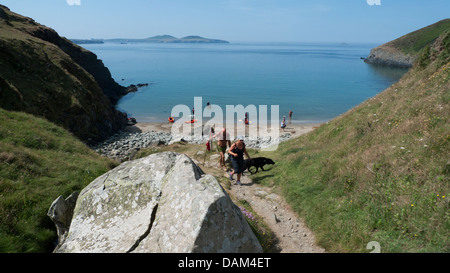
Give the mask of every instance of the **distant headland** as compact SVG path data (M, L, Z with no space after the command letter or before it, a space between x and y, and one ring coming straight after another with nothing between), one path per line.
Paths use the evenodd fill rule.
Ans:
M205 38L200 36L188 36L181 38L177 38L173 36L169 35L159 35L143 39L116 38L112 39L71 39L72 42L79 44L90 44L94 43L97 44L106 42L123 43L123 44L128 43L230 43L224 40Z

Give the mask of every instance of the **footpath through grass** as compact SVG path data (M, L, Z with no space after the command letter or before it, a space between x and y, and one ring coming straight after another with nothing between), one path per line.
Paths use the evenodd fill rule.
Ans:
M450 190L449 185L450 163L449 159L450 149L450 91L450 66L447 47L443 54L434 56L426 67L420 66L413 69L401 80L383 92L308 134L280 145L279 150L260 154L275 159L276 165L269 173L260 173L255 176L262 183L279 185L282 189L287 200L315 233L319 244L331 252L371 252L365 248L370 241L379 242L382 252L450 252L449 232L450 226Z

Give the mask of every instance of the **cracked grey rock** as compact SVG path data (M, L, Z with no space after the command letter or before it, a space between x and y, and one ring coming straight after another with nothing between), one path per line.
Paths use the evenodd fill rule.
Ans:
M238 207L232 203L231 199L213 176L207 175L186 155L169 152L164 152L133 161L128 161L96 179L81 192L76 203L69 231L64 241L54 251L60 253L66 252L79 253L79 252L110 253L141 252L184 253L198 252L205 253L219 253L262 252L262 248Z

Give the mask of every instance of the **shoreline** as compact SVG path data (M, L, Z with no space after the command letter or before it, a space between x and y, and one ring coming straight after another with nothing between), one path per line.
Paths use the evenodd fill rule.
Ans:
M145 123L139 123L127 126L122 130L104 141L91 146L92 149L103 156L124 161L132 159L139 150L150 147L154 147L162 145L170 145L180 141L195 144L206 144L208 139L208 134L204 135L196 135L172 133L172 129L173 123L165 122L149 122ZM277 126L276 130L279 130L279 136L270 131L270 128L257 128L257 136L254 135L255 131L251 132L254 134L248 134L248 127L243 125L243 128L247 129L245 135L240 135L245 137L247 147L256 149L267 150L275 149L279 143L295 138L312 131L322 124L288 124L284 131ZM230 141L233 142L238 135L235 127L234 134L230 132ZM193 124L191 130L195 128L201 130L200 126L204 126L206 124ZM210 130L206 129L207 133Z
M134 125L130 125L125 127L123 131L130 133L135 133L158 132L171 133L174 123L164 122L139 122ZM291 123L287 122L285 130L281 130L278 124L277 125L280 135L288 133L291 135L291 138L295 138L307 133L313 130L318 127L325 122L321 123ZM259 128L259 125L257 128L258 133L262 133L261 137L264 136L263 132L270 132L270 126L267 128ZM235 124L234 137L238 136L237 135L236 122ZM194 127L200 125L194 123ZM248 130L246 130L246 135L248 134ZM231 136L233 140L233 135L231 135ZM264 129L266 130L259 130ZM202 124L205 125L205 123Z

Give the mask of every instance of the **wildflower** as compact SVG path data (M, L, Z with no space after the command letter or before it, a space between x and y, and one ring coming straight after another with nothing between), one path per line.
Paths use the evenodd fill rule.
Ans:
M411 204L411 207L414 207L414 204Z
M253 213L246 211L246 209L245 208L240 206L241 207L239 207L241 211L248 219L253 221L254 219L255 221L255 217L251 214Z

